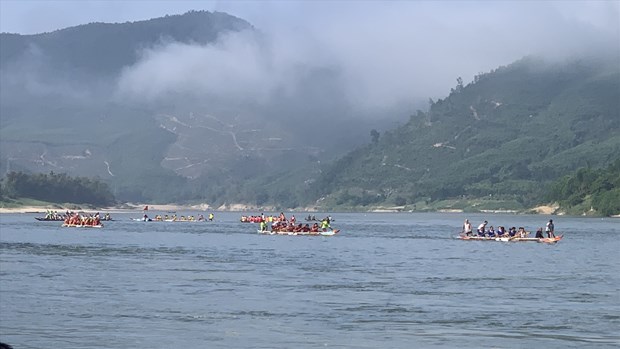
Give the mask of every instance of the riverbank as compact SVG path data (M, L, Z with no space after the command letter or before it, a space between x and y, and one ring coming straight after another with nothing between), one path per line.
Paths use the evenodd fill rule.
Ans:
M110 207L98 207L68 204L22 205L17 204L12 207L0 207L0 213L35 213L44 214L49 210L61 212L72 211L97 212L118 213L144 212L145 213L151 212L156 213L171 213L193 211L200 211L204 212L215 211L242 212L251 212L255 213L260 211L269 212L280 211L274 207L258 207L250 205L239 204L223 205L217 207L213 207L207 204L186 205L172 204L144 204L126 203L121 205ZM302 212L306 211L310 212L315 210L301 208L292 210L296 212Z
M66 206L58 205L36 206L3 207L0 207L0 213L40 213L45 214L48 210L61 212L72 211L98 212L117 213L144 212L152 211L159 212L193 211L200 210L194 207L168 204L170 205L148 205L148 210L144 210L145 205L128 206L128 205L98 208L77 206L75 205Z
M282 210L275 207L259 207L252 205L237 204L223 205L216 207L212 207L206 204L189 205L167 204L159 204L153 205L126 203L118 206L97 208L89 206L52 204L44 205L17 205L14 207L0 207L0 214L44 214L49 210L61 212L72 211L97 212L104 213L130 213L134 212L145 213L153 212L153 214L160 213L179 213L196 211L207 212L211 211L216 212L249 212L253 213L266 212L277 212ZM475 212L494 213L527 214L554 215L565 215L557 205L542 205L521 211L513 210L479 210ZM425 212L468 213L474 212L469 210L457 209L417 210L404 210L403 207L373 207L375 208L364 210L352 210L349 212L373 212L382 213L391 212L395 213L400 212ZM335 211L333 210L326 210L314 207L307 207L305 208L287 209L286 212L306 212ZM610 218L620 218L620 215L615 215Z

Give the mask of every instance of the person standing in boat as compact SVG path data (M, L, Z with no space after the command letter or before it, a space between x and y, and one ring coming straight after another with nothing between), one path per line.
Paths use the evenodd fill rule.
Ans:
M472 226L468 219L465 219L465 221L463 225L463 233L467 236L471 236L472 234Z
M551 237L555 238L554 231L554 226L553 221L551 218L546 225L545 231L546 231L548 238L552 238Z

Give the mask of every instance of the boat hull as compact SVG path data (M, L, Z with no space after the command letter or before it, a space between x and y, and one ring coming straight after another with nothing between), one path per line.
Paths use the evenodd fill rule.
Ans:
M502 242L528 242L551 243L557 243L563 238L563 234L552 238L533 238L523 237L525 238L517 237L491 237L471 236L459 235L458 239L462 240L471 241L479 241Z
M103 228L103 224L95 225L85 225L67 224L63 224L62 227L73 228Z
M280 231L260 230L256 231L260 234L265 235L278 235L301 236L332 236L338 234L340 230L338 229L334 229L334 230L314 232L294 232Z

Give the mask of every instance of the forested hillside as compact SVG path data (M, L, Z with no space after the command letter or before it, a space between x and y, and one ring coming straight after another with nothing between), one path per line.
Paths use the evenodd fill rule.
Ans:
M35 59L37 54L45 57L45 66L38 67L53 70L69 70L72 74L80 73L88 75L106 75L118 73L123 68L137 62L140 57L141 49L158 43L175 42L185 43L208 44L227 32L251 29L251 25L244 20L219 12L191 11L183 15L175 15L143 21L119 23L91 23L35 35L2 34L0 57L0 67L5 68L24 59Z
M431 102L428 112L417 111L406 125L383 134L373 131L371 143L350 153L331 165L324 167L320 176L304 189L304 195L332 207L382 205L408 206L453 198L485 198L496 201L496 208L522 209L544 200L544 194L548 183L581 167L599 168L620 158L620 67L617 56L600 59L592 58L553 63L530 57L477 77L465 86L459 77L456 86L446 98Z
M164 200L180 194L187 180L170 169L161 165L169 148L177 139L177 135L161 126L156 116L164 110L159 103L141 104L130 101L117 92L118 80L125 70L137 63L149 49L170 43L205 45L228 33L252 28L250 24L236 17L216 12L193 12L145 21L121 23L92 23L36 35L0 34L0 170L3 174L12 171L31 173L51 171L79 176L98 177L109 184L115 195L126 200Z
M558 202L561 208L577 214L594 211L604 216L616 215L620 214L620 160L617 160L607 167L595 169L591 168L581 168L575 172L562 177L551 185L548 193L547 200L551 202Z
M365 209L396 206L400 209L499 209L520 211L553 198L573 207L577 197L546 196L551 183L584 167L595 172L620 158L620 59L618 55L549 61L530 56L490 72L478 74L469 84L460 79L444 99L429 100L428 108L408 115L401 106L367 110L346 98L343 88L345 69L336 62L319 63L297 62L283 70L273 69L279 62L268 40L244 20L222 13L201 11L130 23L93 23L37 35L0 34L0 173L55 173L101 179L119 201L198 202L216 206L237 203L261 206ZM594 196L578 198L585 204L596 205L610 188L593 186Z
M32 175L20 172L10 172L0 182L0 201L10 203L12 199L28 198L48 202L82 204L87 204L100 206L110 206L116 203L115 199L108 185L97 179L93 179L84 177L72 177L65 174L56 174L52 172L48 174L41 173Z
M255 199L254 188L246 185L251 180L268 181L273 177L320 161L327 162L365 142L368 129L394 127L390 121L405 116L371 111L382 117L364 117L364 110L355 114L342 89L342 67L331 63L316 63L309 59L294 61L283 67L278 52L289 49L276 47L247 21L224 13L203 11L191 11L184 14L126 23L92 23L36 35L0 34L0 174L17 171L28 173L64 173L75 176L97 177L108 184L116 197L124 201L174 202L197 200L217 203ZM272 202L275 197L258 195Z

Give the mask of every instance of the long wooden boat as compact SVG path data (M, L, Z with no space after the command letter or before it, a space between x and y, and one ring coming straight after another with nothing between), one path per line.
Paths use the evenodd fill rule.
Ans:
M323 231L315 232L295 232L281 231L261 230L257 230L258 234L269 235L278 235L301 236L332 236L337 234L341 231L338 229L334 229L332 230Z
M520 237L493 237L473 236L459 235L458 239L470 241L485 241L508 242L529 242L552 243L556 243L560 241L563 237L563 235L559 235L555 237L549 238L542 238Z
M55 218L37 217L33 217L38 221L63 221L66 219L64 218ZM111 217L110 219L100 218L100 221L113 221L113 219Z
M148 222L169 222L178 223L176 222L185 223L195 223L206 222L209 220L205 219L198 219L190 220L184 219L186 220L176 219L177 220L171 219L161 219L147 218L146 220L143 218L131 218L129 219L133 221Z
M62 227L79 228L103 228L103 224L95 225L86 225L66 224L62 224Z
M154 221L153 219L149 218L130 218L130 220L134 221L149 222Z

